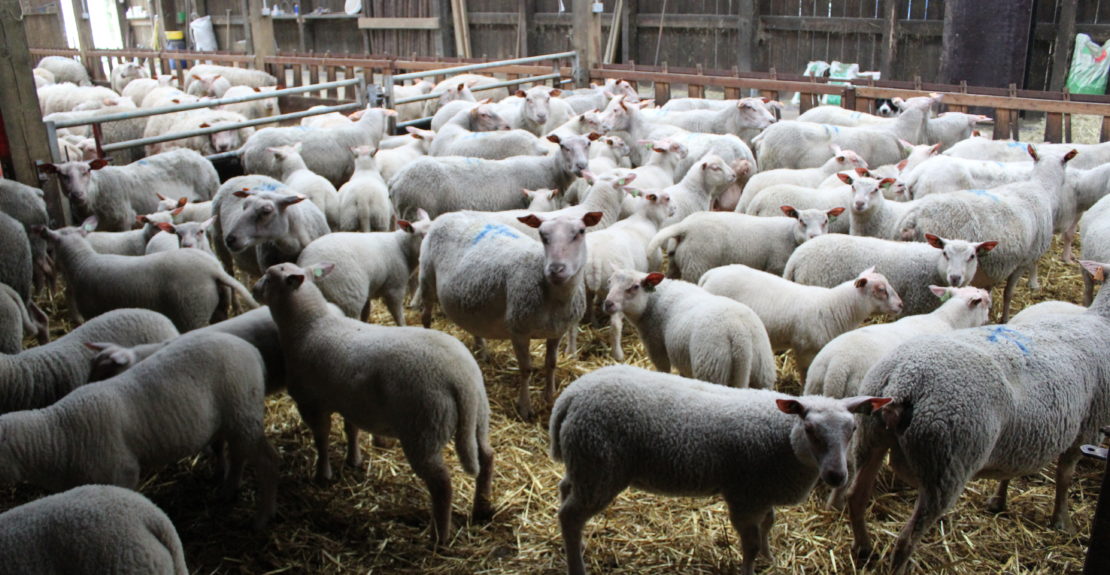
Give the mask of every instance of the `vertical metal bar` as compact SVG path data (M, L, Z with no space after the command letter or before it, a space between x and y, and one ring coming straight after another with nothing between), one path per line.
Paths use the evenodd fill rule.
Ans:
M60 151L57 140L57 132L54 121L44 121L47 134L47 141L53 163L60 163L62 160Z
M102 124L98 123L92 125L92 130L94 138L96 149L97 154L97 158L104 159L104 153L102 147Z

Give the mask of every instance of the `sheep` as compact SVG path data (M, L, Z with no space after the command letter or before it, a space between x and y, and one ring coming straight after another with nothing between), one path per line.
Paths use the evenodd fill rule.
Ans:
M350 149L355 155L355 171L349 181L339 188L336 200L338 207L338 230L348 232L388 231L391 227L392 209L387 186L380 171L375 157L379 152L365 145Z
M821 166L828 158L828 145L833 144L855 151L871 165L895 164L904 158L902 139L916 145L925 142L924 125L932 99L923 98L902 112L891 125L866 128L853 128L794 121L785 121L774 124L753 140L763 170L779 168L808 168Z
M435 130L434 117L439 114L439 110L447 106L453 102L473 102L478 101L470 90L467 82L444 81L433 88L431 94L438 94L438 99L431 99L424 101L423 115L433 117L433 130ZM508 94L506 88L505 93L506 98Z
M538 157L515 157L502 160L486 160L474 158L430 157L420 158L406 166L389 182L390 192L398 217L411 219L417 207L425 209L433 219L444 213L466 209L489 211L511 209L523 206L519 190L546 188L566 189L573 179L588 170L588 151L591 140L598 139L595 133L588 138L580 136L561 137L553 135L547 136L548 140L559 145L559 151L548 156Z
M840 207L850 206L852 199L851 187L843 185L837 188L812 188L783 184L769 187L762 190L754 197L745 209L746 214L762 217L778 217L781 213L781 206L790 205L797 209L816 209L825 211ZM828 234L846 234L850 231L849 218L839 218L829 223Z
M199 101L199 97L187 93L172 85L168 85L155 88L151 90L144 96L142 100L135 102L142 108L154 108L172 105L172 104L189 103ZM153 116L149 118L152 121L158 117Z
M163 222L154 225L163 233L156 234L148 242L144 253L147 255L161 251L170 251L178 249L197 249L216 258L206 235L208 229L214 221L214 217L202 222L187 222L175 224ZM163 237L167 239L159 239Z
M465 86L467 93L471 90L479 91L478 89L488 85L501 82L496 78L477 74L459 74L445 79L436 84L431 93L437 93L461 86ZM504 87L500 87L487 90L482 90L483 96L496 102L508 97L509 93L508 89ZM441 104L446 102L440 101Z
M658 123L676 126L690 132L741 135L746 130L760 131L775 123L776 117L757 98L746 98L735 101L733 105L725 106L718 110L698 110L684 111L662 110L655 119Z
M108 166L104 160L74 161L61 164L43 164L44 171L58 176L59 183L80 219L93 215L97 215L102 231L124 231L130 229L137 216L155 211L158 200L154 192L180 197L205 200L211 199L219 186L219 178L213 165L196 151L184 149L177 149L143 159L125 166Z
M604 311L610 315L623 314L635 325L649 357L659 372L670 373L672 364L682 376L730 387L774 388L776 371L771 345L762 323L751 309L727 298L716 296L689 282L665 279L661 273L647 273L626 269L614 270L609 280L609 291L604 303Z
M890 449L893 471L919 489L914 512L894 543L890 572L901 575L909 570L911 554L924 534L954 505L967 482L977 475L1003 480L986 507L993 512L1005 511L1008 479L1038 472L1056 458L1056 499L1051 522L1056 529L1073 530L1067 507L1067 496L1082 444L1096 442L1098 428L1110 419L1106 374L1110 368L1110 351L1105 334L1110 327L1110 290L1104 290L1084 314L1054 315L1017 326L988 326L917 338L891 352L869 371L861 386L862 393L881 393L894 399L877 414L861 419L854 456L858 472L849 490L848 509L854 538L853 553L860 558L873 557L871 538L863 521L878 470ZM1101 270L1106 265L1086 261L1086 267Z
M102 106L92 110L53 113L43 117L44 121L55 121L53 122L93 119L103 116L135 111L135 106L125 98L110 98L102 101ZM147 123L147 118L133 118L117 121L107 122L100 124L101 138L100 145L108 145L141 138L144 134L144 128ZM90 125L64 129L72 135L79 135L85 138L74 143L83 155L69 155L70 159L94 159L97 152L96 144L92 137L92 129ZM140 159L145 155L142 147L111 151L105 155L118 165L127 164Z
M219 74L231 84L236 86L240 85L258 87L276 86L278 83L277 78L263 71L246 68L241 68L208 64L198 64L189 69L189 74L202 75Z
M991 188L999 185L1028 179L1033 165L1028 162L1002 162L965 159L941 154L934 157L920 164L900 178L909 189L910 197L915 199L936 193L944 193L959 190Z
M224 110L237 113L249 120L279 115L281 113L277 97L258 100L254 100L231 104L225 104L219 107ZM258 93L275 91L277 87L232 86L223 94L223 98L234 98L253 95Z
M1104 198L1096 203L1083 216L1080 221L1080 237L1083 257L1097 261L1110 261L1110 201ZM1094 298L1094 279L1087 269L1083 267L1082 272L1084 287L1084 304L1090 306Z
M587 250L587 261L585 274L587 317L591 320L609 290L608 280L614 269L630 269L645 272L658 267L661 258L657 248L645 248L651 238L658 230L661 223L672 211L669 196L664 193L648 192L638 199L633 215L605 229L586 234ZM623 361L624 355L621 345L622 329L622 318L620 314L613 314L610 321L611 344L611 356L617 361ZM571 329L572 348L576 348L576 329Z
M1110 193L1110 165L1105 165L1097 168L1083 171L1077 170L1068 170L1068 184L1074 192L1076 207L1073 219L1063 230L1055 229L1061 232L1061 240L1064 248L1060 259L1066 263L1073 263L1072 245L1079 222L1086 211L1090 209L1104 197ZM1106 258L1092 257L1098 261L1110 260L1110 256ZM1062 223L1058 217L1056 224Z
M119 94L109 88L94 86L78 86L68 83L61 83L37 89L41 111L44 116L55 113L73 111L83 104L88 104L83 109L94 109L100 107L105 99L113 99L118 98Z
M589 168L592 173L600 175L618 168L631 168L628 158L630 154L629 146L620 138L615 136L603 136L597 141L597 145L591 147Z
M335 265L320 265L305 269L289 263L269 268L253 290L269 307L277 326L289 373L289 391L307 425L312 430L317 450L315 481L329 481L332 475L327 450L332 412L338 412L354 427L399 438L413 471L425 482L432 500L433 536L438 545L451 540L451 479L441 453L452 435L460 462L465 472L477 476L472 518L475 522L489 520L493 514L491 489L494 454L489 442L489 405L480 368L460 341L441 332L417 328L373 326L351 319L332 316L314 281L325 278ZM348 452L348 463L357 467L361 460L356 446Z
M122 97L131 99L136 106L141 106L146 96L153 90L160 87L173 87L177 80L175 75L160 75L155 78L140 78L131 80L120 93Z
M1008 320L1013 289L1022 274L1035 266L1038 259L1050 246L1057 207L1063 202L1059 197L1067 192L1064 188L1065 164L1077 153L1073 150L1065 154L1039 153L1030 145L1027 152L1038 159L1028 180L1009 184L986 191L974 190L927 196L917 201L897 225L903 239L918 239L926 232L947 237L957 237L975 241L994 239L1002 242L998 249L979 268L985 275L973 285L987 288L999 282L1005 282L1000 323Z
M878 410L890 399L865 396L839 400L817 396L795 397L767 390L729 389L667 374L654 374L633 366L608 366L573 381L556 403L550 421L551 458L565 463L566 471L559 485L561 504L558 514L570 575L586 575L582 552L582 532L585 524L630 485L670 495L719 494L724 498L743 549L742 575L752 575L757 554L770 555L769 540L776 506L802 503L819 479L836 488L847 480L846 451L856 424L852 413L867 414Z
M221 98L231 86L230 82L220 74L199 74L191 72L189 75L186 90L188 94L200 97Z
M95 219L80 227L64 228L58 231L43 229L38 231L54 246L67 281L71 316L79 323L111 310L126 307L140 307L164 313L182 333L206 325L222 312L221 287L231 288L249 307L257 307L246 288L223 270L215 259L199 250L189 249L164 252L138 257L97 254L84 238L90 225L95 228Z
M658 189L667 188L675 184L675 170L678 163L688 156L688 150L682 144L665 139L651 141L643 140L637 143L652 150L645 163L631 170L644 189Z
M180 148L192 149L205 156L228 152L239 149L255 132L254 127L241 127L213 133L148 145L146 150L152 154L171 149ZM144 135L146 137L185 132L217 126L245 122L248 118L238 113L227 110L195 110L178 114L172 124L161 133L150 133L150 124Z
M192 202L186 197L181 197L176 200L170 199L158 193L159 201L156 214L163 211L167 211L171 212L172 221L176 223L191 222L202 222L213 216L211 200L200 202Z
M218 452L227 443L231 463L223 472L222 491L230 497L238 489L245 461L251 460L260 485L260 501L252 525L262 529L275 510L278 456L268 442L263 431L264 374L260 354L251 344L228 334L206 333L181 336L127 372L98 384L80 387L46 408L0 416L0 468L0 483L27 482L55 491L93 482L137 489L142 471L192 455L215 443Z
M887 200L884 191L892 186L896 181L892 178L884 178L880 180L866 176L854 177L842 172L839 176L842 182L851 186L851 198L849 214L849 229L851 235L885 238L901 238L901 230L899 226L904 215L910 211L914 204Z
M597 109L574 116L561 126L559 126L549 132L549 135L557 135L562 138L571 135L587 135L591 133L606 133L608 129L602 116ZM631 167L631 162L625 167Z
M738 175L723 158L715 154L710 154L701 160L676 184L666 187L663 191L670 195L674 208L674 214L663 223L664 227L671 225L698 211L708 211L714 199L719 197L728 186L737 180Z
M319 238L308 245L296 260L299 267L308 268L318 264L335 263L337 269L326 277L316 279L315 283L327 300L338 305L346 316L368 322L372 299L382 297L397 326L406 326L403 310L403 301L410 277L417 266L422 241L432 223L425 212L419 211L418 220L411 222L399 219L397 231L381 231L374 233L333 233Z
M1028 323L1034 323L1049 315L1070 314L1077 315L1087 311L1086 307L1068 302L1058 301L1044 301L1025 308L1011 318L1007 325L1014 326L1018 326Z
M298 142L292 145L267 148L281 168L282 180L293 192L304 195L324 213L330 228L334 230L339 229L340 206L338 192L328 179L314 172L308 168L301 154L302 144ZM344 152L350 157L350 151Z
M150 72L140 64L128 62L117 66L111 70L110 79L111 89L118 93L122 93L128 84L134 80L139 79L150 79Z
M937 308L940 303L926 287L931 284L961 287L968 285L976 275L981 259L998 245L997 241L972 242L927 234L925 242L902 242L876 238L838 234L830 234L812 240L801 246L790 257L783 272L783 278L802 284L830 288L854 279L862 270L872 266L881 271L901 298L905 315L927 314Z
M12 287L0 282L0 354L16 354L22 351L24 334L31 335L38 335L40 329L32 320L21 296Z
M628 186L636 179L636 173L611 173L593 181L586 199L578 204L552 211L538 210L533 211L546 211L544 218L563 216L578 218L589 212L597 212L602 214L598 222L591 226L589 232L596 232L607 228L618 222L623 211L624 201L628 195L639 193ZM538 230L525 221L520 219L528 215L531 211L517 209L487 213L486 219L512 228L538 241L542 239Z
M434 83L422 78L420 81L412 85L396 86L392 88L394 101L429 94L434 88ZM419 119L422 117L425 101L418 101L404 104L395 104L394 108L398 113L397 122L405 122Z
M105 232L95 231L96 227L92 225L86 239L93 250L100 254L110 254L130 256L140 256L146 254L146 247L150 240L160 232L157 223L172 221L172 215L164 213L156 213L137 217L137 221L143 226L138 229L121 232ZM41 237L36 233L36 237Z
M56 84L56 77L52 72L44 68L34 68L32 71L37 89L46 86Z
M978 327L988 323L991 299L988 291L971 287L943 287L931 285L928 290L943 303L930 313L904 317L892 323L866 326L843 333L827 343L814 358L805 381L804 393L808 395L822 395L838 398L849 397L858 394L860 384L868 370L888 353L903 343L919 335L944 333L958 329Z
M722 191L715 201L716 209L729 210L734 208L748 179L758 168L756 161L750 149L740 138L730 135L696 134L681 131L669 134L668 138L687 147L688 155L676 165L675 176L676 181L681 180L700 161L712 154L716 154L723 159L736 174L736 180Z
M731 298L750 307L766 327L774 351L792 349L800 381L805 381L809 365L821 348L838 335L859 326L862 321L875 314L900 314L903 307L901 299L885 277L871 268L866 269L854 279L830 288L802 285L772 274L753 269L739 263L711 270L702 276L699 285L710 293Z
M508 130L510 125L501 118L494 106L489 106L491 100L485 99L477 101L472 100L455 100L440 107L433 118L430 127L434 132L438 133L449 123L457 117L461 111L470 111L480 106L486 106L482 111L486 114L478 118L474 121L481 120L480 124L469 128L474 131Z
M559 190L529 190L521 189L522 194L526 196L528 203L527 210L533 212L549 212L558 210L567 207L564 198Z
M672 278L680 278L695 283L711 268L740 263L777 275L781 274L795 249L807 241L827 233L830 224L844 211L843 207L826 210L797 210L790 206L782 206L783 217L761 217L725 212L697 212L659 231L650 241L648 247L649 253L674 238L676 246L668 255L670 264L668 274Z
M480 213L462 212L442 216L435 220L421 246L419 282L422 301L422 323L427 329L431 324L434 305L437 300L446 316L474 337L479 350L483 348L485 338L510 339L518 362L519 375L516 411L523 419L530 420L533 416L527 383L532 369L528 341L539 338L546 339L544 399L551 400L554 394L554 371L559 338L580 320L585 310L584 267L587 261L585 230L601 220L601 212L551 217L546 214L529 214L520 220L539 231L542 239L540 243Z
M818 168L792 170L788 169L766 170L753 174L744 187L742 194L734 210L742 213L752 199L760 191L773 185L786 184L808 187L817 187L825 178L844 170L853 170L857 168L868 168L867 162L853 151L840 149L838 145L832 148L834 155Z
M1024 161L1028 162L1030 158L1027 152L1028 143L1006 140L994 140L983 137L975 137L958 143L944 152L945 155L976 160L1009 162ZM1098 144L1054 144L1046 143L1037 145L1038 152L1050 151L1054 153L1065 154L1075 149L1080 154L1070 164L1070 168L1088 170L1097 168L1110 161L1110 141Z
M634 87L628 81L610 78L601 86L591 85L590 87L576 90L561 90L559 95L572 109L575 114L581 114L596 109L604 108L614 96L624 96L631 102L639 101L639 97Z
M429 150L430 156L460 156L490 159L503 159L518 155L542 155L547 150L532 133L522 129L511 129L486 99L476 104L465 103L436 133Z
M55 82L59 83L68 82L83 86L90 86L91 82L88 72L80 61L70 57L56 56L48 56L41 59L35 67L46 70L53 74Z
M0 515L0 558L6 569L29 575L46 575L51 573L92 574L108 572L124 574L159 573L188 574L182 544L170 518L148 499L131 490L105 485L87 485L42 498L11 509Z
M543 86L534 86L526 90L517 90L511 97L503 99L495 105L495 110L512 128L521 129L531 133L536 136L544 135L546 124L556 128L566 122L574 112L568 103L552 99L562 93L557 89L553 90ZM557 106L559 114L554 113Z
M216 252L227 271L237 264L250 274L258 276L271 265L288 261L295 261L305 246L330 231L323 213L311 202L304 202L305 196L293 193L282 183L265 176L241 176L230 179L221 186L212 204L217 219L214 224Z
M92 341L112 341L124 346L130 346L165 341L178 336L178 331L169 319L157 312L141 309L117 309L94 318L54 341L13 355L0 355L0 379L5 383L0 389L0 413L42 408L52 404L89 380L92 351L83 344Z
M48 317L34 302L32 298L33 293L34 265L30 242L22 224L4 212L0 212L0 273L0 284L5 284L14 290L21 300L27 313L34 321L40 344L48 342Z
M303 143L301 153L310 170L326 178L336 187L348 180L354 168L349 148L364 145L377 147L384 135L387 117L395 115L394 111L377 108L367 108L358 121L352 122L345 126L326 129L307 129L300 127L270 127L255 132L242 147L241 159L246 173L264 175L277 178L281 176L281 168L267 148Z
M31 227L35 225L47 226L50 222L42 189L26 185L14 180L3 178L0 182L0 211L19 221L23 226L30 245L33 265L33 284L36 289L41 289L49 282L53 283L54 273L51 259L47 252L45 241L36 234L31 233Z
M942 150L947 149L956 143L971 136L977 123L992 121L988 116L951 112L932 118L926 118L925 141L931 144L939 144ZM836 106L817 106L800 115L797 119L801 121L850 127L865 126L890 126L894 119L849 110Z
M893 119L853 110L836 105L820 105L809 109L798 116L797 121L821 124L827 124L848 127L871 126L879 126L888 125Z

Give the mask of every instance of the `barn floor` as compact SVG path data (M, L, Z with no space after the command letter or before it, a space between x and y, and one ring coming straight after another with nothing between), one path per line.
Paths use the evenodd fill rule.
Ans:
M492 406L492 443L497 454L494 484L496 515L492 524L470 526L466 514L472 500L473 480L460 471L453 455L448 457L456 483L453 543L436 553L430 546L428 499L422 484L410 471L399 448L373 448L363 435L369 469L350 469L342 465L343 440L337 418L330 454L339 479L323 488L311 482L314 454L309 433L286 394L268 400L267 434L283 457L277 515L266 533L253 534L248 527L255 496L249 475L239 502L230 506L218 501L210 461L200 455L147 476L140 490L168 513L180 532L192 573L225 573L556 574L566 572L557 520L557 484L563 470L547 456L547 420L525 424L512 415L515 363L508 342L490 342L491 359L482 365ZM1053 498L1052 470L1013 482L1010 511L997 517L983 509L994 482L973 481L960 503L927 538L915 558L918 573L957 574L1058 574L1080 572L1100 483L1102 464L1082 462L1069 500L1079 535L1066 535L1046 528ZM587 526L587 562L594 573L733 573L740 565L740 550L723 505L715 499L666 498L630 490ZM862 573L850 555L851 537L845 515L824 508L821 488L805 504L781 509L771 538L776 564L759 563L766 573ZM884 477L868 522L884 557L912 508L915 492ZM1060 264L1058 245L1041 262L1042 291L1031 295L1023 284L1017 295L1017 308L1048 299L1081 300L1081 280L1076 267ZM564 387L579 376L611 362L607 354L607 329L584 328L579 362L561 356L556 380ZM0 490L0 510L43 496L40 490L22 486ZM633 329L626 329L627 363L651 368ZM51 313L57 336L66 328L63 296L41 302ZM780 370L779 390L798 393L798 383ZM439 318L435 327L463 337L458 329ZM373 319L384 324L387 316L379 304ZM418 315L409 310L408 322L418 324ZM533 387L533 401L540 401L538 384ZM542 357L537 341L532 356Z

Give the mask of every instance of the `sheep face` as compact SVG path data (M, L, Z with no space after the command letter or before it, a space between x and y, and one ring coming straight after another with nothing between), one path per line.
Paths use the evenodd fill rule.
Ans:
M518 91L515 96L524 98L523 109L524 117L535 124L542 125L546 123L550 112L550 94L544 87L535 87L526 91Z
M832 222L846 210L842 207L833 208L827 211L816 209L797 210L791 206L781 206L781 210L788 217L794 218L798 221L794 228L794 238L797 245L814 238L828 233L828 226Z
M776 118L761 99L755 98L743 98L736 103L740 118L739 124L746 127L757 129L763 129L776 122Z
M632 317L638 317L642 315L647 306L652 291L664 278L663 274L657 273L644 273L631 270L614 268L614 272L609 279L610 290L603 305L604 311L608 314L613 315L623 313Z
M470 110L470 130L476 132L506 130L512 129L509 125L501 116L497 114L493 107L488 104L482 104Z
M559 163L563 172L572 174L579 177L587 177L588 171L590 141L598 139L599 135L592 133L588 136L568 136L560 138L556 135L550 135L546 138L551 142L559 145Z
M225 231L225 243L232 252L240 252L259 243L284 237L289 233L290 225L285 213L289 207L306 199L306 196L267 191L241 190L233 193L236 197L243 198L241 216L235 220L231 228Z
M311 283L325 277L335 269L335 263L326 262L303 268L291 263L277 264L268 268L261 278L252 288L252 293L255 299L273 307L290 294L299 289L307 280Z
M775 400L779 410L787 414L798 416L791 433L792 447L801 461L813 461L818 469L821 480L833 488L843 486L848 478L846 451L856 427L855 414L869 415L890 402L892 398L880 398L863 396L841 399L835 399L818 396L804 396L804 397Z
M703 172L706 186L710 189L720 189L736 181L737 177L737 171L732 168L724 159L717 155L713 154L704 158L701 164L701 168ZM738 165L742 171L751 165L745 160L741 160L744 165Z
M988 241L975 243L962 240L951 240L939 237L932 234L925 234L926 241L933 247L942 250L943 256L937 263L937 274L947 280L949 286L958 287L967 285L974 277L977 271L979 258L989 252L999 243L995 241Z
M580 217L562 215L548 219L536 214L531 214L518 218L523 223L537 229L544 248L544 276L547 282L556 286L571 284L587 262L587 257L585 236L586 228L597 224L602 218L602 212L589 212Z
M111 343L86 342L84 347L96 352L91 361L91 368L89 374L89 382L103 381L120 374L140 360L134 350Z
M203 222L188 222L175 225L170 223L160 222L156 226L164 232L177 235L180 248L204 249L208 241L206 234L207 230L214 221L214 216Z
M860 292L861 296L870 299L873 309L883 313L895 315L901 313L903 304L901 299L884 275L874 272L873 266L860 274L854 282L856 289Z
M92 171L100 169L107 165L107 161L100 159L88 161L73 161L60 164L44 164L42 169L57 176L63 192L71 202L82 206L87 204L90 184L92 180Z
M943 303L953 299L959 300L964 303L972 317L969 326L980 326L986 324L989 320L990 309L992 301L989 291L972 287L954 287L948 286L944 287L932 285L928 287L932 293L940 298Z

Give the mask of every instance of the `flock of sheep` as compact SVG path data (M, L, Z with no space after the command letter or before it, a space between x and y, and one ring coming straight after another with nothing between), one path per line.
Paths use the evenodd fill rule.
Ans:
M1110 417L1110 294L1092 295L1110 260L1110 144L1030 146L970 136L981 115L937 114L939 95L899 101L895 119L819 106L793 121L775 121L775 101L678 99L656 109L623 80L573 91L536 87L479 101L470 90L491 78L465 76L400 88L400 93L442 93L433 105L315 117L301 126L235 130L161 145L107 164L79 133L58 135L79 157L49 166L74 211L73 225L50 229L41 190L3 180L0 192L0 371L0 481L66 491L0 514L0 557L23 572L186 572L181 544L167 516L133 490L149 470L210 448L225 496L233 496L248 462L259 484L254 526L262 529L276 512L280 458L263 432L264 396L287 390L316 441L316 481L333 478L326 450L333 412L345 420L348 465L360 466L359 431L396 439L430 495L434 541L450 542L452 487L443 447L452 441L463 470L477 477L472 520L489 521L496 507L489 404L480 367L486 339L510 340L518 362L517 416L533 420L531 339L545 340L543 406L550 406L550 456L565 463L558 514L570 574L585 574L582 535L586 522L630 486L670 495L721 495L740 538L746 575L767 547L775 507L800 503L820 481L833 488L829 505L847 506L859 559L873 555L864 515L886 453L895 471L918 488L917 506L893 549L892 572L906 573L914 547L976 476L1002 480L989 508L1005 509L1008 479L1038 471L1058 458L1053 524L1069 530L1067 492L1080 449ZM277 81L260 72L210 66L194 68L184 92L130 64L112 71L112 89L92 87L79 63L47 57L36 71L44 115L75 118L269 88ZM1035 285L1036 263L1059 232L1068 246L1080 230L1088 308L1051 301L1008 317L1013 288L1024 275ZM620 362L622 321L631 321L658 373L618 364L591 372L561 390L554 372L562 341L573 358L579 323L610 320L612 358ZM116 141L275 113L277 102L232 110L202 110L107 124L104 135ZM48 342L47 318L31 297L63 276L75 330ZM805 396L776 393L776 353L791 349ZM204 154L239 149L246 174L221 182ZM388 117L407 119L434 111L432 129L387 136ZM453 336L429 329L437 306L443 316L474 337L477 356ZM376 298L383 298L397 326L366 324ZM406 295L421 311L422 327L405 327ZM989 323L993 285L1003 286L998 325ZM80 524L89 535L76 542L54 533ZM902 319L860 328L863 321L886 314ZM23 335L37 335L41 345L22 351ZM258 280L250 291L234 275Z

